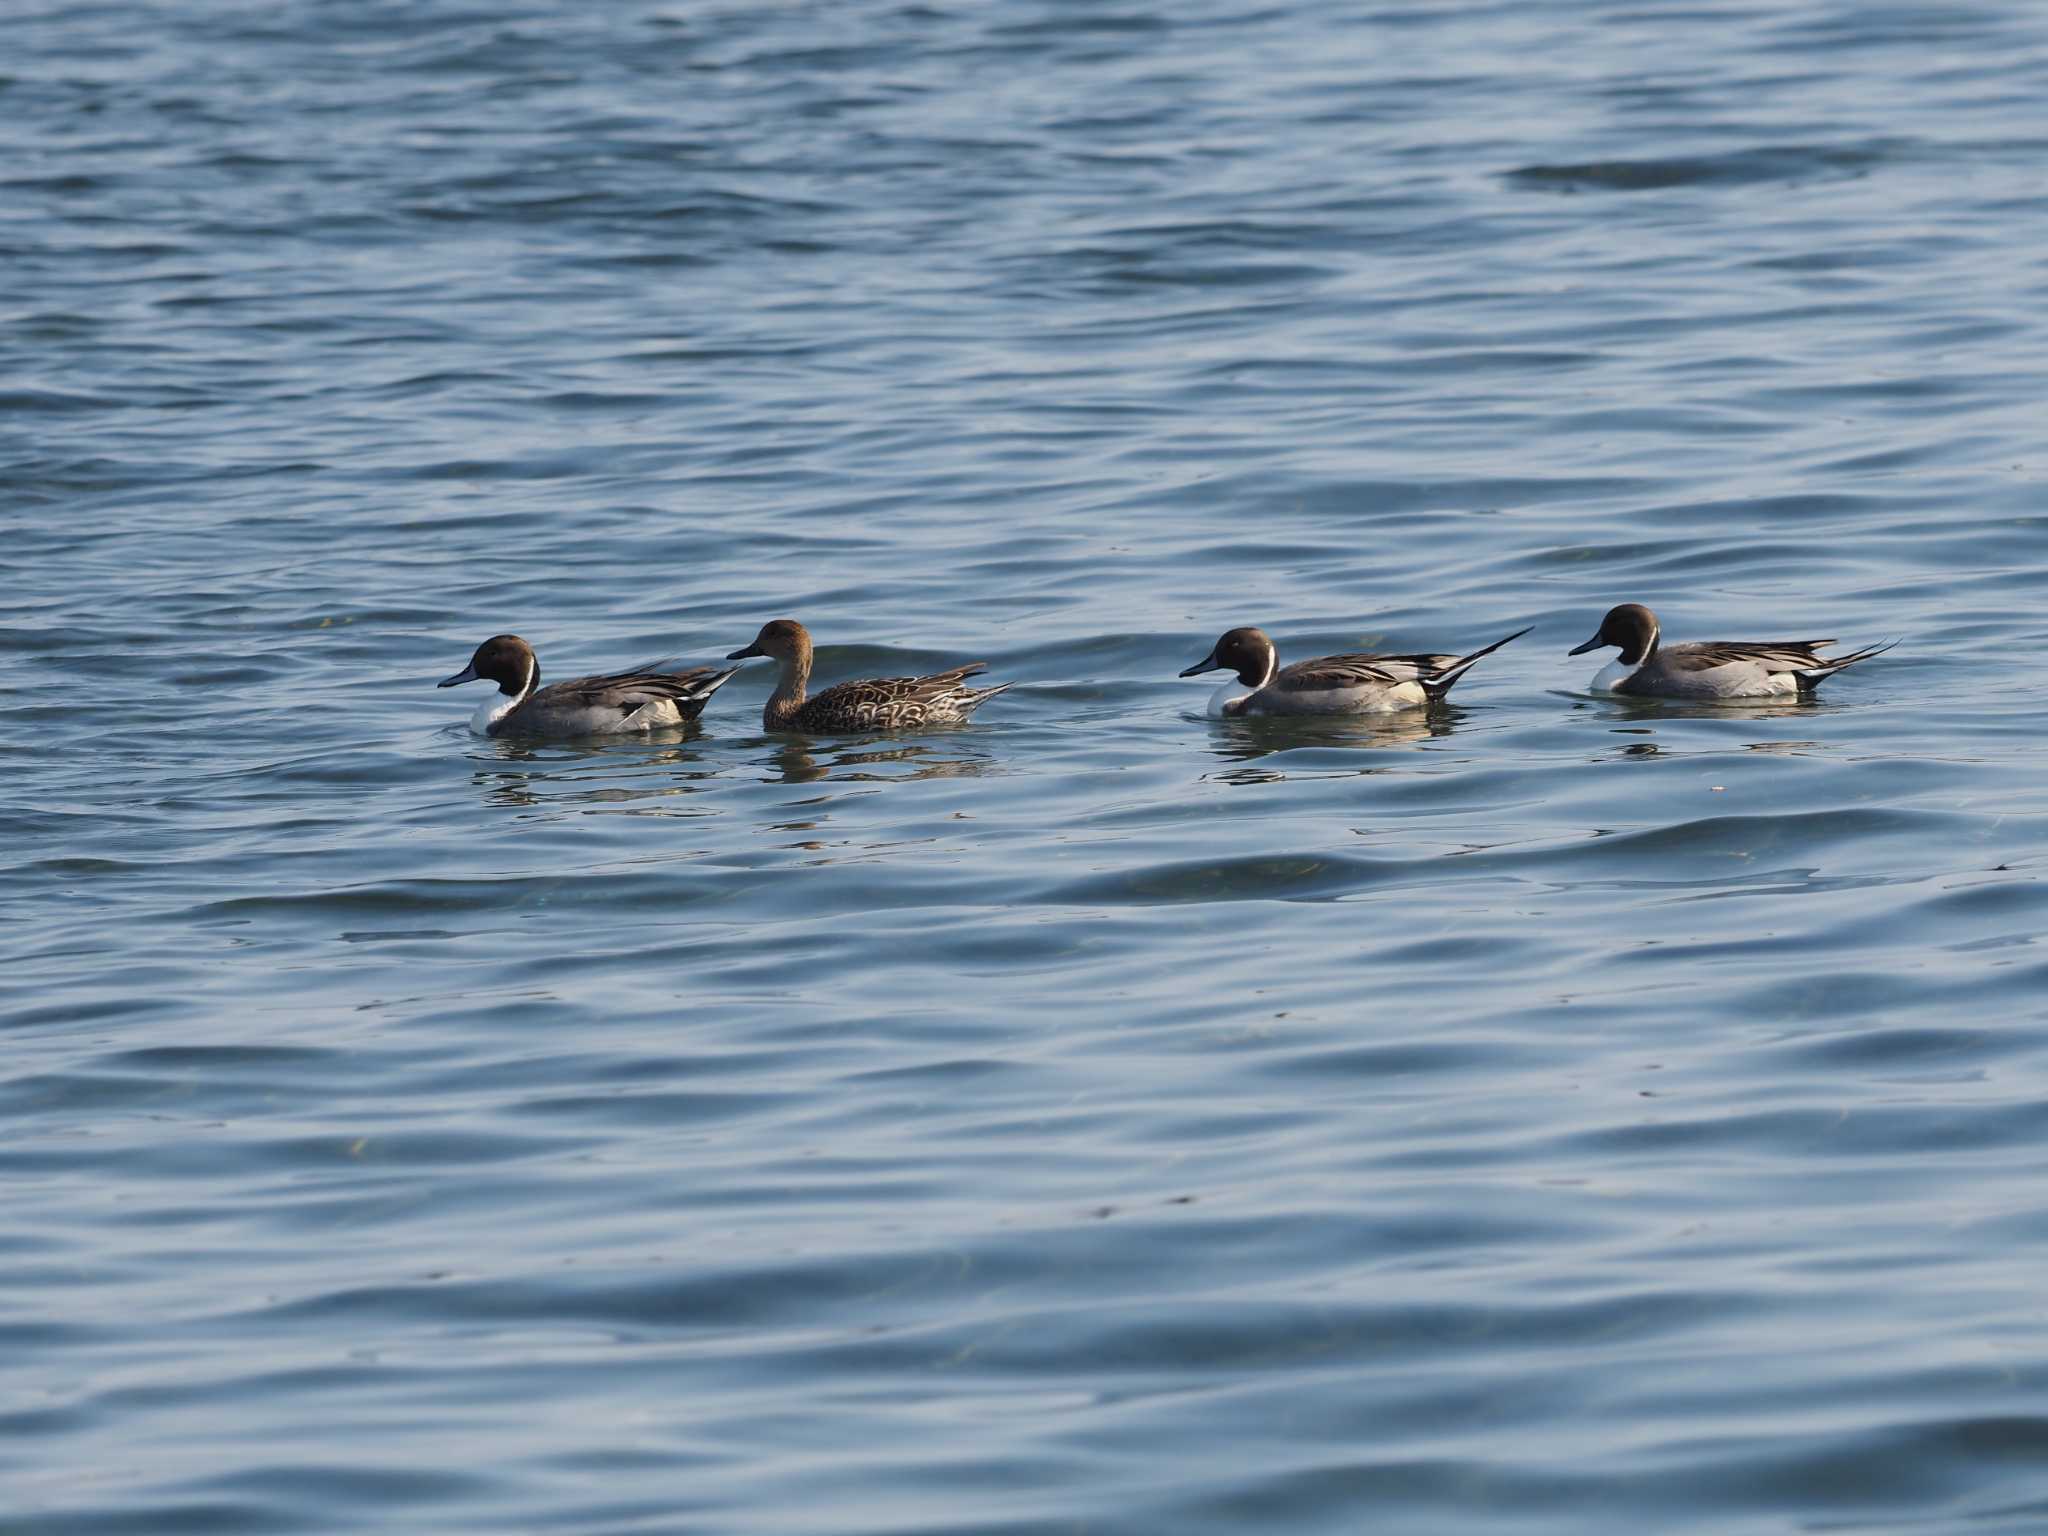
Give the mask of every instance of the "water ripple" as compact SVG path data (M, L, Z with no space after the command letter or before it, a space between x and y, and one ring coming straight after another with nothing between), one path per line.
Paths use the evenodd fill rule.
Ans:
M642 1531L2033 1531L2042 1525L2043 829L2040 738L2040 15L2023 5L1555 4L1346 9L1269 3L537 7L464 0L341 8L28 1L9 12L0 453L6 496L0 1010L4 1532L372 1529ZM1014 687L963 731L818 741L761 734L767 676L742 672L695 728L603 743L481 742L437 682L490 633L526 633L557 678L660 655L719 657L784 613L816 631L820 682L983 659ZM1598 698L1568 650L1619 600L1652 603L1673 635L1903 637L1810 702L1736 708ZM1434 711L1362 722L1210 721L1181 669L1232 624L1266 626L1285 654L1456 649L1532 624Z

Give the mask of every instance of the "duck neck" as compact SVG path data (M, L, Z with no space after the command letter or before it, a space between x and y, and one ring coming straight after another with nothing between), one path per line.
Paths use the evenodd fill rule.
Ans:
M807 648L783 661L778 682L764 709L764 724L770 729L780 728L788 723L804 703L812 662L811 654Z
M524 679L524 686L515 690L510 684L501 682L497 693L484 696L471 717L471 728L479 734L490 735L532 694L538 683L538 661L530 659Z

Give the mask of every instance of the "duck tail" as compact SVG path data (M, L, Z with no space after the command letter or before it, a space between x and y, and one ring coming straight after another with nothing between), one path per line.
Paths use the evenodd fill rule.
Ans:
M982 704L1013 686L1013 682L1006 682L984 688L963 690L959 710L962 718L971 713Z
M694 687L691 692L693 699L706 700L740 671L740 667L736 666L718 672Z
M1431 676L1418 679L1431 702L1441 700L1470 667L1480 659L1530 631L1533 626L1528 626L1467 655L1458 659Z
M676 708L685 720L694 720L700 717L712 695L741 669L733 666L701 679L689 682L684 690L675 699Z
M1796 669L1795 674L1803 691L1813 692L1820 683L1846 667L1887 651L1899 644L1901 639L1895 639L1877 643L1837 657L1826 659L1813 666Z

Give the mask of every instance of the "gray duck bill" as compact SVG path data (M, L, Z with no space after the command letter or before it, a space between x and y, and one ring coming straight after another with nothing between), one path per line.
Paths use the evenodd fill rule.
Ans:
M1213 651L1201 661L1181 671L1178 676L1182 678L1191 677L1206 672L1215 670L1219 665Z
M437 684L437 688L446 688L477 680L479 675L475 670L473 662L461 671Z
M1577 656L1599 648L1604 643L1597 632L1595 636L1568 652L1568 656Z

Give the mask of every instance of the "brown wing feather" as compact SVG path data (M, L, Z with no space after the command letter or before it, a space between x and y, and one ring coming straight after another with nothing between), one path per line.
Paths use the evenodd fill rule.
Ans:
M723 669L707 666L677 672L639 669L576 678L545 685L533 698L553 703L593 706L616 705L628 711L661 700L689 701Z
M1367 653L1345 653L1302 660L1279 670L1270 686L1302 691L1388 686L1417 680L1421 675L1433 675L1459 659L1449 655L1379 655Z
M976 662L924 676L859 679L834 685L804 702L794 719L797 724L837 728L847 726L885 728L957 722L980 703L1009 685L980 691L961 686L966 678L985 672L987 663Z
M963 679L986 670L986 663L972 663L944 672L921 676L860 679L837 684L815 695L810 702L840 708L879 706L910 700L935 698L954 691Z
M1832 638L1804 641L1737 642L1683 642L1659 648L1658 659L1675 671L1704 671L1735 663L1757 662L1786 672L1822 665L1817 649L1835 643Z

